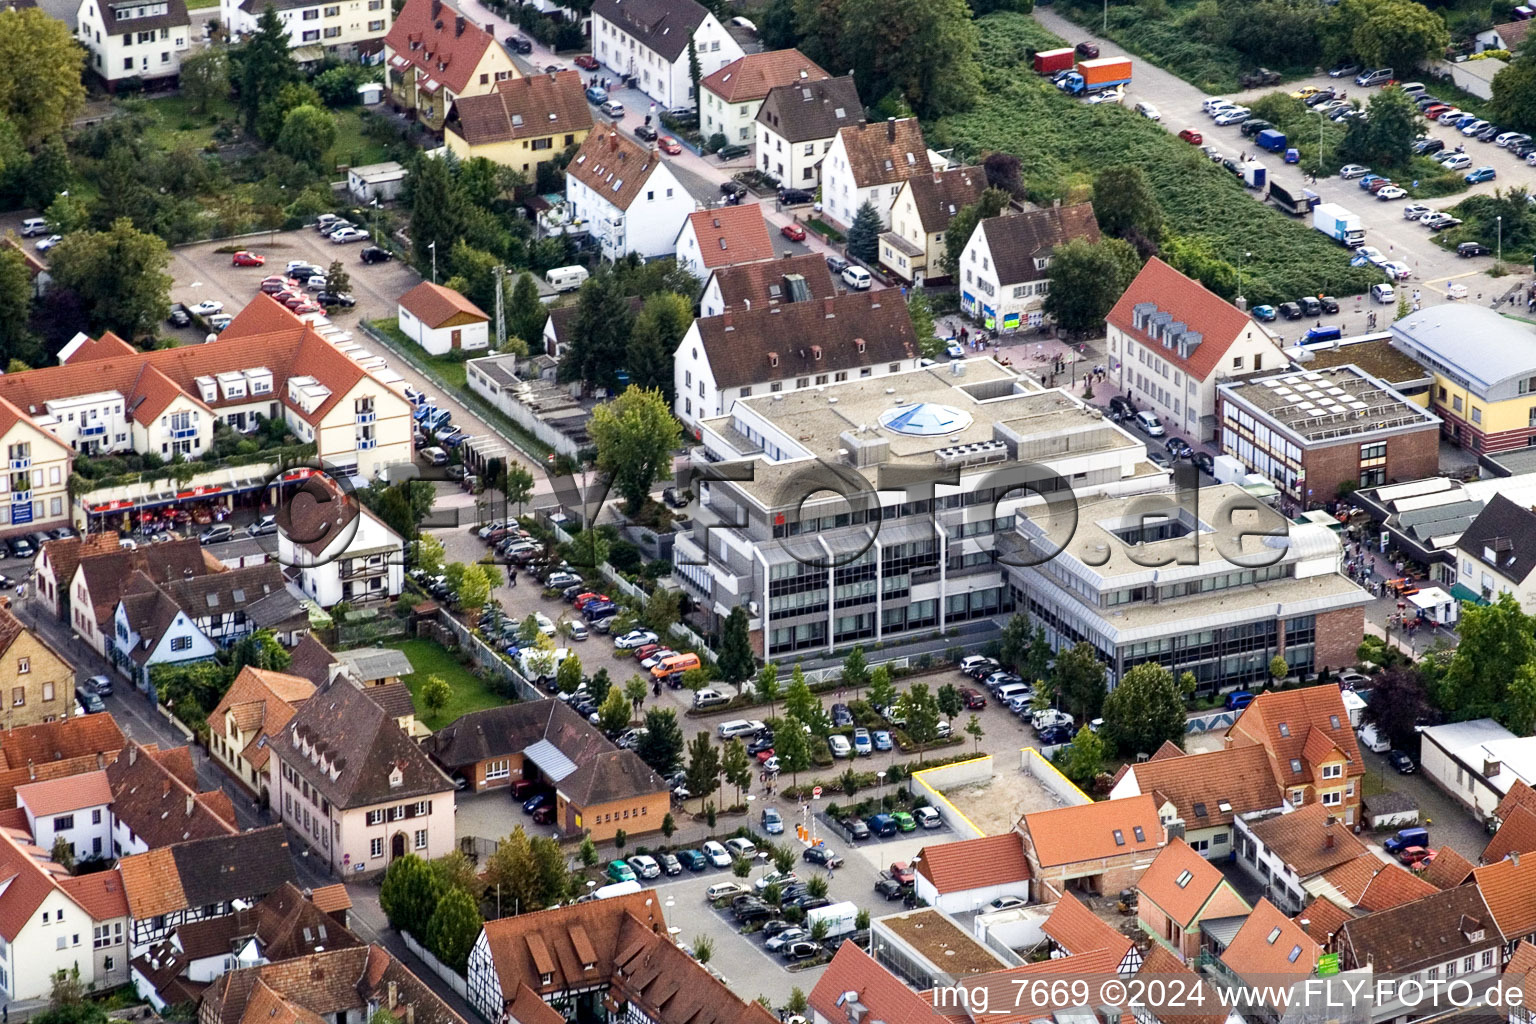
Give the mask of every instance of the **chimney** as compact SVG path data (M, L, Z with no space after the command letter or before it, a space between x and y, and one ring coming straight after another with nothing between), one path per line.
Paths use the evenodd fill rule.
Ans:
M99 771L105 768L105 761L104 754L99 751L96 755L96 760Z
M137 744L131 744L129 750L129 761L130 767L136 763L137 751Z
M392 981L388 982L387 991L388 1002L387 1007L389 1010L393 1011L397 1004L398 990L396 981Z
M722 325L724 330L729 331L733 330L731 311L727 309L722 314Z
M887 121L887 132L888 142L894 143L896 136L896 117L889 117Z
M414 1004L407 1004L404 1009L404 1018L405 1024L414 1024Z
M195 801L195 796L189 793L186 797L186 814L189 818L193 813Z
M784 250L782 254L782 258L789 259L793 257L794 253L790 250Z
M35 770L35 766L33 761L30 757L28 760L28 768L29 780L36 780ZM132 750L130 756L130 764L132 764Z
M1324 848L1330 850L1334 848L1335 844L1335 838L1331 828L1325 832L1324 843Z
M455 36L461 36L465 29L465 19L462 14L455 17Z
M431 19L435 22L439 17L441 13L443 5L442 0L432 0L431 9Z
M826 317L830 317L834 316L834 299L830 297L824 299L824 314Z

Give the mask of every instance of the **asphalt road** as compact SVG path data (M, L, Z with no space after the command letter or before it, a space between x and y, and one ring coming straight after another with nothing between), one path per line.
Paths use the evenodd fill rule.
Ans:
M1366 242L1413 269L1407 288L1420 287L1425 305L1445 299L1445 287L1452 282L1465 285L1473 302L1480 294L1487 301L1506 292L1516 283L1514 276L1496 280L1486 275L1493 258L1462 259L1432 243L1428 230L1402 217L1404 201L1382 202L1359 188L1357 182L1331 177L1307 184L1301 167L1284 164L1281 158L1264 154L1270 177L1291 191L1310 187L1326 202L1339 203L1360 217L1367 233ZM1172 134L1190 127L1204 134L1205 142L1232 156L1256 150L1252 140L1243 137L1236 126L1216 127L1201 107L1209 96L1194 86L1134 55L1134 79L1125 101L1127 108L1142 100L1151 102L1161 114L1160 124ZM1492 145L1464 139L1449 129L1433 124L1429 134L1446 140L1448 149L1462 143L1473 157L1474 166L1491 165L1499 172L1498 180L1470 187L1466 193L1423 202L1433 209L1449 209L1468 194L1487 194L1514 183L1530 183L1533 170ZM1125 56L1127 52L1111 41L1092 35L1047 7L1036 7L1034 17L1041 25L1072 43L1091 40L1097 43L1103 56ZM1352 97L1366 98L1370 91L1322 75L1279 87L1237 93L1229 98L1246 104L1272 91L1293 91L1308 84L1342 87Z

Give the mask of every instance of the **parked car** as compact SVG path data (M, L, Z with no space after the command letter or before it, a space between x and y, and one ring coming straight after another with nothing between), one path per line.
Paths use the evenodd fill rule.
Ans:
M825 261L831 273L835 274L839 274L845 269L850 266L850 261L841 256L835 255L828 255Z
M329 236L331 242L337 245L369 240L370 235L368 231L353 227L347 227L339 230Z
M655 859L648 855L641 854L633 856L628 859L627 863L634 873L641 878L646 879L658 878L661 874L661 867Z
M844 759L852 757L852 748L847 737L840 734L835 733L828 736L828 746L833 759Z
M607 90L597 85L590 85L585 90L586 97L589 102L595 104L600 104L607 101L608 95Z
M851 840L856 842L871 838L871 831L866 823L858 818L846 817L839 820L839 824L848 834Z
M1346 164L1339 170L1339 177L1345 180L1357 179L1365 176L1370 173L1370 169L1361 165L1355 164Z
M1477 242L1463 242L1457 245L1456 252L1458 256L1465 258L1487 255L1492 251L1484 244Z
M912 813L920 827L924 829L935 829L943 826L943 820L939 813L934 807L924 805L915 809Z
M256 267L263 266L265 262L265 257L245 250L234 252L231 259L232 266L239 267Z
M657 144L660 151L668 155L680 155L682 152L682 147L676 138L668 135L658 137Z
M1416 766L1411 756L1400 750L1393 749L1386 755L1389 764L1400 774L1411 774L1415 772Z
M600 66L599 61L593 56L589 54L583 54L573 58L573 63L578 67L587 70L597 70Z
M731 856L724 846L715 840L705 841L702 847L702 851L705 857L716 867L729 868L732 864Z
M318 304L324 307L331 307L352 308L357 304L355 298L351 293L341 292L334 292L322 290L315 297Z
M631 650L641 648L648 644L654 644L658 642L658 635L650 630L638 629L615 639L614 646L618 649L623 650L627 649Z
M1089 41L1086 41L1077 43L1074 49L1077 56L1082 58L1091 59L1097 59L1100 55L1100 50L1097 44Z
M360 251L361 261L366 264L381 263L388 262L393 259L393 252L378 246L368 246Z
M507 47L517 54L527 55L532 53L533 45L531 41L523 37L514 34L507 37L506 42Z
M1476 184L1495 180L1496 176L1496 170L1490 166L1482 166L1470 172L1465 175L1465 181L1469 184Z
M787 223L781 229L781 234L786 238L792 241L799 242L805 242L807 233L804 227L796 223Z
M206 545L220 543L230 540L233 535L233 527L228 524L215 524L202 531L199 535L199 544Z
M204 300L188 307L189 312L196 316L205 317L222 312L224 308L223 303L216 300Z
M823 843L805 849L802 856L805 862L833 868L843 867L843 858L837 855Z
M761 813L760 824L765 834L772 835L783 834L784 830L783 820L779 812L772 808L764 808Z
M876 894L882 896L885 900L890 901L902 898L904 894L904 888L899 882L889 878L883 878L874 883L874 890Z
M188 327L191 323L191 318L189 313L184 305L180 303L174 303L167 318L167 322L174 327Z
M279 531L275 515L267 515L261 517L256 521L248 525L245 532L248 536L253 537L275 534Z
M708 861L699 850L691 849L677 851L677 858L687 870L694 872L703 871L708 865Z
M1185 128L1178 133L1178 138L1191 144L1195 145L1199 145L1203 144L1203 137L1201 133L1193 129Z
M813 202L815 197L814 191L805 189L780 187L778 195L781 205L800 205Z
M625 108L621 102L614 100L609 100L600 106L600 111L604 114L615 119L622 119L625 115Z

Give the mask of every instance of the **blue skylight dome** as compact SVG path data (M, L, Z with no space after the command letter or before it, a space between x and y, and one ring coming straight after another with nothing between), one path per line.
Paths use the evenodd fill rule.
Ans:
M900 433L917 436L939 436L964 429L972 423L972 415L950 406L928 402L901 405L882 414L880 420L882 426Z

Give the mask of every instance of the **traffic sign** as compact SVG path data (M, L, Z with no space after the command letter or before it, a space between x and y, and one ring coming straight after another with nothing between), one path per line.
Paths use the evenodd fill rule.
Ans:
M812 793L813 799L819 799L822 794L822 787L818 786L813 788Z

